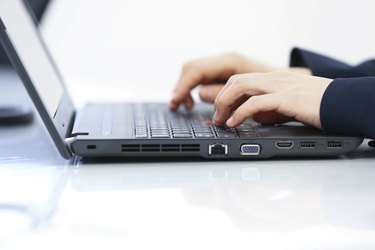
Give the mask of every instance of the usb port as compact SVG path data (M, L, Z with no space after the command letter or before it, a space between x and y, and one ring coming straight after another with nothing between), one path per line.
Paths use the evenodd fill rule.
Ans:
M314 142L308 141L304 141L306 142L301 142L300 144L300 148L303 149L314 149L316 147L316 143Z
M339 149L343 148L343 143L339 141L328 141L327 146L328 149Z

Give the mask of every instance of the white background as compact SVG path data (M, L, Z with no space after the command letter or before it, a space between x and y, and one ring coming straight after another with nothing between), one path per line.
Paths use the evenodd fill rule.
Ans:
M120 164L89 165L71 166L60 183L67 184L60 197L55 194L54 201L58 201L57 213L41 227L25 236L9 238L7 249L261 249L338 249L342 250L375 249L374 194L374 154L364 144L362 151L336 159L252 161L200 162L127 162ZM283 66L287 66L290 49L296 45L325 53L352 63L375 56L374 13L375 3L370 1L238 1L185 1L55 0L44 27L47 40L77 100L90 99L140 99L144 98L167 99L184 61L197 57L229 51L235 51ZM53 149L52 144L46 144L46 153Z
M368 0L264 0L260 1L250 0L191 0L187 1L177 0L108 0L104 1L94 0L55 0L51 6L45 21L44 29L46 38L70 87L77 88L73 91L76 99L143 99L168 99L184 62L191 59L231 51L235 51L280 66L287 66L289 62L289 54L292 47L297 46L309 49L332 56L350 63L357 63L368 58L375 57L375 2Z

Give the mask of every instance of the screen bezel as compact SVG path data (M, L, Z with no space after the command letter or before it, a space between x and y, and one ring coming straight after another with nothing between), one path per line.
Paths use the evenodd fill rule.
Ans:
M61 76L39 32L38 26L36 29L38 37L54 69L60 80L63 87L63 93L56 111L53 117L51 117L43 103L34 85L12 43L7 33L7 29L0 16L0 40L7 55L23 83L35 106L58 150L64 158L69 159L72 157L72 153L65 140L70 134L73 123L75 112L75 108L67 91ZM34 21L34 25L36 25L35 19L28 5L23 1L22 1L25 5L28 13Z

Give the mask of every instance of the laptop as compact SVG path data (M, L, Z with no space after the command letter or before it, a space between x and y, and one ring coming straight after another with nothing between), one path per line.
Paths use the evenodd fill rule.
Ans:
M190 112L180 110L174 113L169 111L167 103L90 103L78 109L74 105L52 57L44 43L32 14L26 2L22 0L0 0L0 40L10 60L24 84L57 148L63 157L68 159L73 156L92 157L174 157L199 157L211 159L231 159L240 158L244 159L265 158L280 156L327 156L344 154L357 148L362 142L364 138L348 136L326 134L320 130L297 123L293 123L270 126L258 124L249 119L235 129L215 126L211 121L213 109L210 105L199 104Z

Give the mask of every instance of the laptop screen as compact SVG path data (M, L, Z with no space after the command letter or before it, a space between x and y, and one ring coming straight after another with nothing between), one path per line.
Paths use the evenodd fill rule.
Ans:
M50 116L53 117L58 107L61 98L64 93L64 89L63 84L45 48L39 37L39 33L22 0L0 0L0 16L6 28L6 31L27 73L34 85L40 97Z

